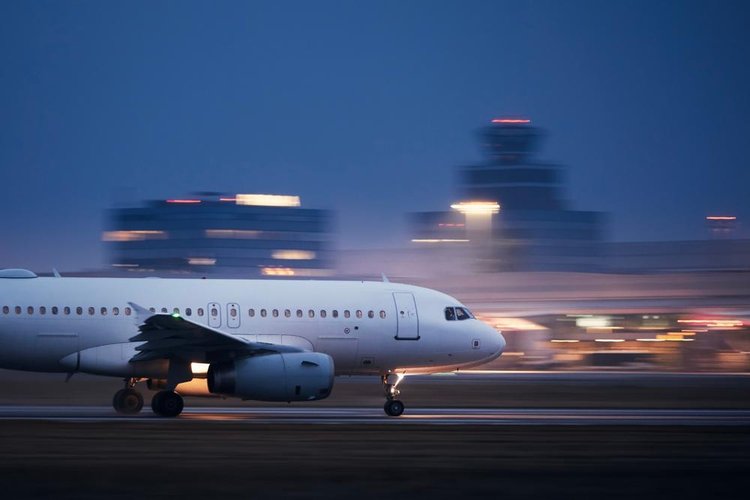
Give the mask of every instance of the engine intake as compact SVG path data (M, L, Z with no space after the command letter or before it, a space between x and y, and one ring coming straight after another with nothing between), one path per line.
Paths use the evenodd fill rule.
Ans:
M245 399L264 401L304 401L324 399L329 395L333 386L334 374L334 364L331 357L324 353L305 352L301 353L286 353L255 356L224 363L215 363L210 365L207 375L208 390L215 394L235 396Z

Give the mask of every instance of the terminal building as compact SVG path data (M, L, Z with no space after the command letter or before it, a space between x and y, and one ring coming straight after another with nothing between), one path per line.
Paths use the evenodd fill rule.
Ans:
M256 194L237 194L201 193L192 197L150 201L139 207L119 208L110 211L107 226L102 238L109 251L111 265L116 270L133 273L139 272L162 276L187 275L210 275L220 277L289 276L315 277L328 275L333 265L331 242L332 213L326 210L302 208L299 196Z
M532 126L528 119L494 119L478 133L484 158L482 162L460 168L461 199L471 200L453 205L453 211L425 212L412 215L412 224L415 243L474 247L478 253L476 257L483 271L599 271L605 266L603 248L605 218L603 213L573 210L563 197L564 170L561 166L541 161L536 158L544 135L543 130Z

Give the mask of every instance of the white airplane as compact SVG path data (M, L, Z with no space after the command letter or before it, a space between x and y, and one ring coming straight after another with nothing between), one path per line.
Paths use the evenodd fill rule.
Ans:
M306 401L326 398L331 392L335 375L380 375L386 394L385 413L398 417L404 410L397 387L404 376L448 371L478 365L499 357L506 341L495 329L477 319L453 297L429 289L389 282L235 280L135 278L82 278L40 277L24 269L0 269L0 367L27 371L95 374L125 378L125 387L114 395L113 406L119 413L134 414L143 408L143 398L134 385L146 379L149 389L160 389L150 403L155 414L168 417L180 415L184 405L182 395L238 397L247 400L278 401Z

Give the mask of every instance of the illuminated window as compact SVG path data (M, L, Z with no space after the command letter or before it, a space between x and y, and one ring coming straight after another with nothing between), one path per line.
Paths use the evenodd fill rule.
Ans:
M119 311L119 307L113 307L112 311L115 316L119 315L120 309Z
M373 319L375 315L374 316L374 311L370 310L369 312L368 310L368 318Z
M107 308L105 307L101 307L100 311L102 316L106 316L107 314Z
M192 314L192 309L188 307L188 308L185 309L185 312L186 316L190 317Z
M39 309L39 311L41 315L45 315L46 313L46 307L44 306L40 306Z
M278 309L273 309L272 313L273 317L278 317L279 313Z
M70 315L71 311L70 307L66 306L63 309L64 315Z
M33 306L29 306L28 305L27 310L28 315L33 315L34 311L34 310Z
M348 310L344 310L344 318L350 318L350 311Z
M357 310L356 313L356 317L358 318L362 318L363 314L361 310Z
M338 311L334 309L332 312L332 317L334 318L338 318Z
M291 313L290 309L285 309L284 314L284 315L286 318L290 318L291 317Z
M15 313L18 315L20 315L22 310L23 309L19 306L15 306Z
M321 310L320 313L320 317L322 318L326 318L327 314L326 310Z
M76 308L76 314L80 316L81 315L83 314L83 308L79 306L77 307Z
M249 317L254 317L255 315L255 310L252 308L248 310Z
M261 317L265 317L267 316L267 312L266 309L261 309L260 311L260 315Z
M385 319L386 317L386 312L383 310L381 310L379 314L380 316L380 318Z
M3 306L3 313L5 314L9 314L10 310L11 309L7 306Z
M296 315L298 318L302 318L303 316L303 311L301 309L297 309L296 311Z
M90 306L89 308L88 306L88 314L92 316L95 314L95 308Z
M308 312L308 316L311 318L313 318L315 317L315 313L314 310L310 309Z
M202 308L198 308L197 310L197 314L199 317L203 317L204 315L204 309Z
M124 309L126 317L127 316L130 316L132 311L130 307L127 307Z

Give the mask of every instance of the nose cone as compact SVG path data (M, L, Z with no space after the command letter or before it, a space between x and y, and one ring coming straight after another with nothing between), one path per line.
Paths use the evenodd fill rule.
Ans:
M488 325L487 326L488 330L487 335L487 345L491 346L492 351L495 356L499 356L503 351L506 345L506 341L503 335L494 328Z

